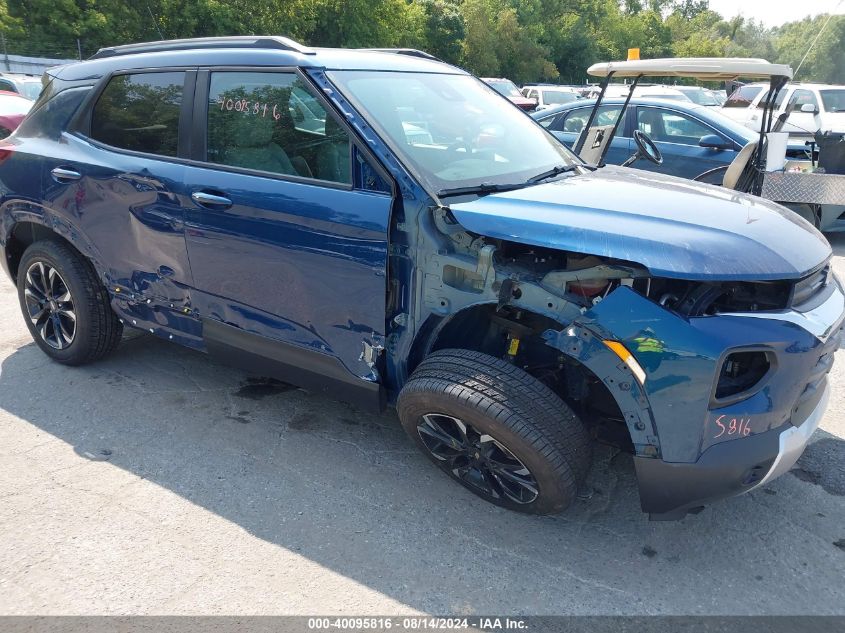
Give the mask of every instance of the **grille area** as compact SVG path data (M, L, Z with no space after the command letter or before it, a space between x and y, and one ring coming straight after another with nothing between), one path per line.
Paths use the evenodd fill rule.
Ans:
M792 306L800 306L810 301L826 287L830 278L830 265L828 265L794 283L790 304Z
M825 380L833 365L835 352L839 347L842 334L841 329L830 336L821 349L821 353L817 362L807 379L808 381L795 403L793 410L793 424L798 427L803 423L818 403Z

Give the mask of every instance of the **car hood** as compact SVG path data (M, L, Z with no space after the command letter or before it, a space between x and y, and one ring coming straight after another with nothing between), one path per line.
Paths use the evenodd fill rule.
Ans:
M770 201L711 185L620 167L608 166L586 174L565 176L559 180L512 191L488 195L449 206L458 222L469 231L492 238L580 253L620 259L646 266L653 275L687 279L756 280L801 278L831 257L831 249L824 236L796 214Z

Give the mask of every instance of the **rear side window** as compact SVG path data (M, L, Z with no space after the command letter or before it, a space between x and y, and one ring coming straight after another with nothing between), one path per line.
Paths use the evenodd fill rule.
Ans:
M94 106L91 124L91 138L111 146L133 151L172 157L177 155L178 127L183 95L184 72L162 72L119 75L111 79Z
M211 74L208 108L207 160L214 163L277 174L297 176L351 185L350 140L347 133L296 74L287 72L216 72Z
M551 128L557 131L572 133L580 133L588 121L592 108L587 107L575 109L565 115L565 118L559 119L555 121L555 127ZM603 126L614 125L621 112L621 106L613 105L608 105L599 107L598 113L594 122L595 126Z

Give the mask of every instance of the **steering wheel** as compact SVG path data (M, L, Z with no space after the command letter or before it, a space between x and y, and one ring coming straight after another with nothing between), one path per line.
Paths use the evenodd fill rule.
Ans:
M633 137L640 154L652 162L658 165L662 165L663 159L662 154L652 139L647 134L636 128L633 133Z

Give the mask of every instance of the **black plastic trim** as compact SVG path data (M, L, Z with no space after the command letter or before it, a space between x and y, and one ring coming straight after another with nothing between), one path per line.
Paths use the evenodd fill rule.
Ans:
M634 462L638 479L641 505L643 511L650 514L651 520L676 520L712 501L736 495L749 490L767 474L778 454L780 434L793 425L787 424L780 428L743 438L710 446L695 463L672 463L653 458L634 456Z
M282 380L311 391L353 404L365 410L379 412L386 407L386 392L381 384L363 379L350 373L336 357L314 350L267 338L212 319L203 319L203 336L209 355L231 365L242 368L252 373Z
M778 361L777 356L771 348L759 345L751 345L731 348L724 350L716 364L717 372L711 389L709 406L711 410L725 407L749 398L759 392L768 382L778 368ZM744 391L719 399L715 398L722 369L729 356L733 354L743 352L760 352L765 354L769 363L769 369L754 385Z

